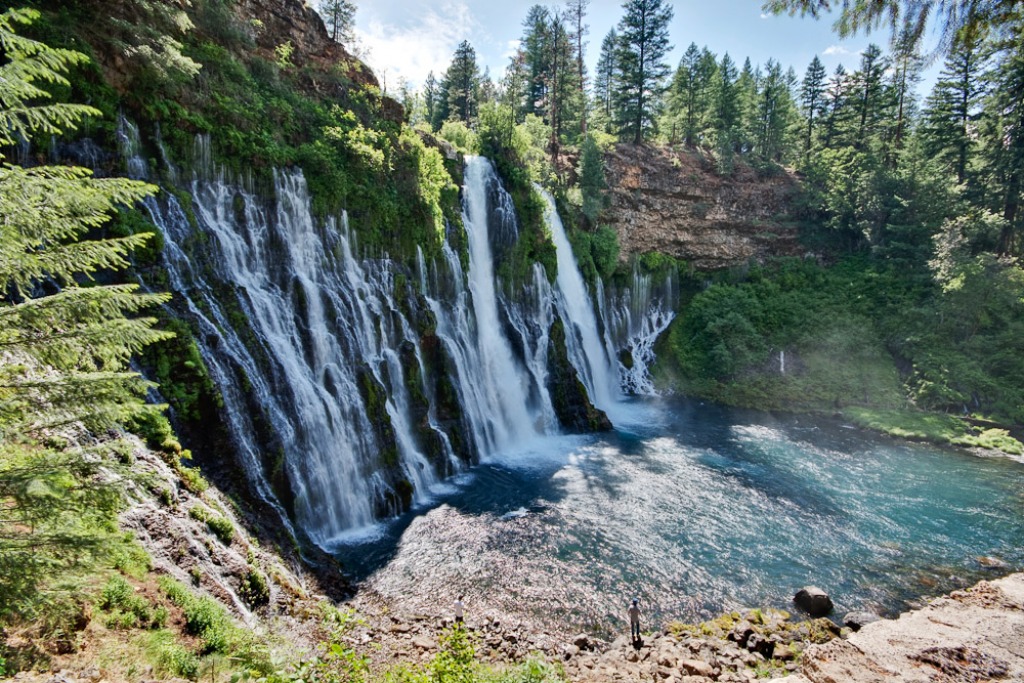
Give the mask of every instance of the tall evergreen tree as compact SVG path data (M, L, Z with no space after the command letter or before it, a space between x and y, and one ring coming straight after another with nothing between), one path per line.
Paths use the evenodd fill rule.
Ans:
M625 13L618 25L619 40L617 58L620 76L616 89L617 117L621 134L632 139L638 145L654 126L655 114L665 87L664 82L670 71L669 65L663 61L670 48L668 29L673 13L672 5L666 5L660 0L626 0L623 5Z
M463 40L457 47L444 79L446 89L449 118L473 125L478 115L479 93L479 88L481 77L477 63L475 50L468 41Z
M986 107L987 164L990 178L999 193L994 203L1005 219L1005 227L1000 238L999 251L1005 254L1019 254L1022 250L1019 242L1024 231L1024 212L1021 207L1024 200L1024 16L1018 16L998 33L995 40L995 67L990 76L992 93Z
M889 152L890 165L895 166L899 153L903 148L910 119L915 106L914 91L921 78L920 72L923 67L923 60L917 51L917 43L909 32L904 30L897 39L893 47L891 83L895 114L891 129Z
M435 110L437 106L439 87L433 71L430 71L425 80L423 90L423 98L425 110L425 120L432 130L437 130L434 126L435 116Z
M681 128L681 132L684 143L692 147L702 140L708 128L712 94L714 85L713 80L717 71L717 63L714 56L706 48L699 50L695 43L691 43L681 59L670 89L670 103L676 120Z
M734 96L738 99L736 104L739 115L739 119L733 139L734 151L741 154L749 153L754 147L755 132L757 128L757 111L758 89L761 78L760 71L753 68L749 58L746 58L737 78L734 90Z
M925 150L933 157L948 165L955 173L958 183L963 184L967 179L968 168L976 145L974 128L978 117L980 100L985 90L984 82L981 77L985 71L987 62L982 46L984 34L977 30L965 30L959 35L948 56L934 88L925 105L923 129Z
M758 95L757 124L755 150L762 158L780 162L786 150L786 135L794 119L794 110L790 89L791 85L789 77L783 73L781 64L773 60L768 60Z
M534 5L529 9L523 25L524 31L521 42L527 79L527 84L522 109L524 114L536 114L543 117L547 115L548 94L547 89L550 82L549 66L550 52L550 37L549 32L551 16L548 9L540 5Z
M890 65L889 60L885 58L880 48L874 44L870 44L861 57L860 69L853 75L858 121L856 135L856 145L861 146L879 134L888 111L884 79L885 74Z
M87 233L104 225L119 206L131 205L157 188L118 178L96 179L88 169L51 166L26 168L6 163L0 166L0 347L4 352L0 360L0 617L16 614L29 617L41 591L58 578L66 584L76 571L110 552L119 541L111 532L121 493L110 475L117 466L101 443L108 429L156 409L143 403L149 384L129 369L130 356L148 344L170 336L153 329L153 319L132 319L129 315L167 300L166 296L137 294L138 285L79 286L97 272L123 267L129 250L144 243L149 234L117 239L83 240ZM31 10L9 10L0 16L0 148L37 135L58 135L75 129L84 116L100 114L91 107L54 103L42 84L68 88L68 67L87 61L81 53L55 49L17 35L15 28L39 17ZM76 445L60 434L76 424L92 432L83 444L95 438L101 445Z
M356 6L352 0L320 0L319 11L333 41L347 44L351 44L356 39L354 34Z
M595 71L594 90L595 108L603 122L606 132L610 132L610 126L613 119L613 96L616 89L618 69L617 65L618 35L613 27L603 39L599 56Z
M717 150L723 164L730 165L735 146L735 141L739 135L739 130L741 113L739 100L736 93L737 71L735 64L727 52L722 58L718 66L714 97L713 125L715 132Z
M526 52L519 47L511 57L502 82L501 102L510 108L515 123L522 123L526 114L524 104L526 94L529 90L529 80L526 62Z
M808 67L800 88L800 104L806 121L803 138L804 163L809 163L813 145L815 124L820 125L820 120L825 114L827 110L826 87L827 74L825 68L816 55Z
M573 58L575 63L577 88L574 99L579 112L581 133L585 135L587 128L587 98L586 94L587 80L585 58L585 52L587 44L586 37L589 32L589 28L584 19L591 0L567 0L565 19L569 27L569 39L573 49Z
M557 156L566 119L573 119L573 107L576 91L576 71L572 56L572 47L567 30L560 14L556 12L552 17L548 29L548 62L546 70L548 81L546 89L548 98L547 107L547 122L551 128L551 141L549 147L553 157Z
M855 142L853 121L856 117L856 108L854 103L853 80L840 63L836 69L829 81L826 91L825 100L825 109L826 113L823 122L824 129L822 143L826 149L834 149Z

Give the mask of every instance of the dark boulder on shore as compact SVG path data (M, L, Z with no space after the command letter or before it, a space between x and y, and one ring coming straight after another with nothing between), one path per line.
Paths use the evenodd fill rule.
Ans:
M831 612L833 608L833 604L828 594L818 587L812 586L808 586L799 590L794 597L794 603L801 609L806 612L812 617L821 617L825 616Z
M858 631L864 626L868 624L880 620L879 616L871 612L865 611L855 611L846 614L843 618L843 625L850 628L854 632Z

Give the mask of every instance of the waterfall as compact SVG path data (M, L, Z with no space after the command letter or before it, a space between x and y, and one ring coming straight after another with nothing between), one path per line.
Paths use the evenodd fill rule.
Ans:
M599 310L605 332L606 346L620 351L618 365L623 389L630 394L654 396L658 394L648 370L655 359L654 344L674 319L675 313L676 286L672 273L667 274L661 282L656 285L652 274L641 272L638 264L634 261L630 285L621 288L611 287L606 289L601 282L597 282Z
M583 381L589 395L596 406L606 411L612 408L621 398L618 374L600 334L593 304L586 284L576 262L571 245L556 209L553 197L538 187L547 205L546 218L556 250L558 295L555 300L559 313L566 325L566 338L570 359Z
M515 216L509 211L511 203L489 161L481 157L468 157L466 161L463 218L469 244L469 273L464 275L458 255L446 244L443 249L449 297L445 302L433 294L426 297L437 322L437 332L456 368L461 403L466 413L477 453L484 456L505 450L543 434L552 422L549 399L540 378L526 368L522 359L515 354L507 336L495 279L491 229L514 230L507 221ZM492 206L489 197L497 197L497 206Z
M319 545L329 546L337 537L404 508L409 490L415 502L423 502L440 477L423 451L412 418L401 349L406 349L422 375L419 339L393 299L395 265L386 259L360 261L354 255L345 220L317 225L310 214L308 193L302 172L275 172L270 204L208 167L190 182L192 218L172 193L145 204L165 238L164 261L172 290L180 296L199 331L195 339L224 401L224 418L249 476L266 500L277 501L267 481L267 471L279 466L287 469L296 521ZM444 475L457 467L446 434L436 440L443 445ZM371 415L367 393L381 396L381 413ZM209 158L208 148L200 144L198 158Z
M421 250L412 269L386 257L362 257L344 217L315 221L302 171L274 171L269 189L257 193L251 181L229 175L214 165L207 136L197 138L192 171L175 168L157 142L167 176L187 192L163 192L143 204L164 237L163 264L174 297L172 314L185 317L223 404L222 419L236 451L236 458L259 495L319 545L328 549L351 534L427 500L440 482L481 458L514 450L561 428L548 392L550 331L557 317L565 323L568 358L598 406L611 406L620 396L610 324L600 324L556 212L548 216L558 252L558 279L552 287L541 264L534 264L528 282L513 294L498 286L495 259L519 237L513 204L489 161L475 156L466 160L462 215L468 244L468 269L450 243L442 244L437 258L427 260ZM118 130L124 162L134 178L149 175L135 127L123 120Z

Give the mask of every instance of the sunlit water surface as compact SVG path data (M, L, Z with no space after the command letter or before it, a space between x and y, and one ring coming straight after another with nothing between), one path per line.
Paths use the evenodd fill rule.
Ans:
M433 504L352 539L336 549L340 560L365 586L412 611L441 611L462 592L471 611L510 615L559 630L607 632L620 627L628 598L639 595L651 627L676 619L694 621L740 607L769 606L789 608L794 591L807 584L819 585L833 596L837 612L865 608L889 615L932 595L1024 567L1024 465L1011 460L888 440L827 419L772 415L676 400L627 404L616 412L616 432L597 436L545 438L516 453L499 454L438 493ZM985 569L979 557L1001 559L1003 569Z

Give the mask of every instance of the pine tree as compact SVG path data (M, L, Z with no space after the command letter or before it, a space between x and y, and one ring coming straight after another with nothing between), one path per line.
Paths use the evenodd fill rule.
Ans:
M547 89L551 79L548 72L550 51L549 44L550 12L542 5L534 5L529 10L523 25L524 33L520 43L523 52L527 83L523 106L523 114L536 114L547 119L548 94Z
M854 103L853 82L841 63L836 69L826 89L825 102L826 115L823 122L824 130L822 145L827 149L834 149L848 145L852 145L855 138L853 134L853 120L856 116L856 108Z
M119 205L130 205L156 190L151 185L115 178L95 179L87 169L52 166L25 168L4 163L0 170L0 306L0 466L0 613L30 615L39 591L57 577L66 582L78 569L111 550L113 516L122 499L116 483L111 483L109 445L78 446L66 437L77 424L95 434L154 410L142 401L150 385L128 367L131 356L146 345L169 336L153 329L154 320L127 316L167 300L163 295L138 295L136 285L79 286L97 272L126 267L128 252L146 241L148 234L116 239L83 240L87 233L104 225ZM9 10L0 16L0 146L38 134L57 135L74 130L83 117L100 113L90 107L49 102L51 96L40 84L70 85L66 77L69 67L86 61L81 53L55 49L17 35L15 26L31 23L39 14L30 10Z
M1016 17L995 39L995 66L989 77L991 81L991 95L985 106L986 116L987 165L990 181L999 192L994 204L1005 220L1003 233L1000 238L999 252L1005 254L1019 254L1022 248L1018 242L1024 229L1024 213L1021 209L1024 198L1024 17Z
M445 76L444 81L448 113L448 117L470 125L474 125L478 112L480 76L475 50L465 39L457 47Z
M585 22L586 12L591 0L567 0L566 7L566 20L570 28L569 39L573 48L576 73L577 88L574 99L580 114L580 133L585 135L587 128L587 99L586 92L587 80L585 58L585 50L587 45L586 36L589 32L589 27Z
M983 36L980 31L964 31L958 37L945 62L941 73L931 94L926 101L923 126L924 146L929 155L948 165L953 170L960 185L967 180L968 169L976 147L974 129L979 113L978 106L985 89L981 75L985 72L987 60L982 50Z
M884 57L880 48L871 43L862 55L860 69L853 74L852 84L855 92L857 111L859 121L856 133L856 146L861 147L880 133L885 117L888 113L888 100L883 77L890 65L889 60Z
M722 162L726 168L731 165L731 159L735 146L735 141L738 137L741 113L739 107L739 101L736 94L737 71L735 64L727 53L724 54L718 67L714 95L713 125L715 132L717 150Z
M898 37L893 48L891 85L895 111L895 116L891 129L888 153L890 166L895 167L900 152L903 148L910 119L916 105L914 93L917 84L921 79L920 73L923 66L923 60L917 51L916 42L906 29Z
M525 94L528 90L528 75L526 65L526 53L519 47L511 57L502 82L501 101L504 105L508 106L511 112L515 123L521 123L525 118L524 103Z
M733 140L734 151L740 154L747 154L753 149L757 127L758 90L762 76L759 69L755 71L751 64L750 59L746 59L734 86L734 96L737 100L736 105L739 115L738 123Z
M618 70L617 64L618 36L613 27L603 39L599 56L595 71L594 95L596 110L603 123L605 132L610 132L610 128L613 117L613 96L616 89Z
M758 121L755 143L755 151L763 158L780 162L786 150L786 134L795 117L792 99L790 92L790 78L782 72L781 64L773 60L769 60L766 65L763 79L761 80L757 111Z
M425 80L423 88L423 97L425 112L425 120L432 130L436 130L433 126L435 109L437 104L438 92L438 84L433 71L430 71Z
M356 6L352 0L321 0L319 10L332 40L339 43L350 44L356 39L354 34Z
M804 137L804 162L809 163L813 145L815 124L820 124L820 120L825 114L827 110L826 89L826 80L827 76L825 68L816 55L808 67L800 88L800 102L806 122Z
M635 144L641 143L654 124L656 112L670 68L663 60L670 49L668 27L673 15L672 6L663 4L662 0L626 0L623 5L625 13L618 25L619 42L616 59L621 77L617 83L615 100L620 133L631 138Z
M695 43L691 43L681 59L670 89L670 100L674 116L681 128L684 143L688 146L694 146L702 140L709 124L713 83L717 70L717 63L714 57L706 47L700 51Z

